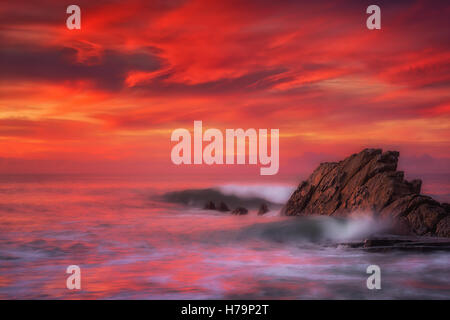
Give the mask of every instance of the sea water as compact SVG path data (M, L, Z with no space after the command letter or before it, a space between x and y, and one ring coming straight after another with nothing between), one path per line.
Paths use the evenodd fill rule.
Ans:
M40 176L1 176L0 181L0 298L7 299L274 299L448 299L450 295L450 254L445 252L423 253L400 252L370 253L359 249L337 248L333 243L361 237L375 226L364 221L347 221L321 217L305 219L279 216L277 205L265 216L258 216L253 208L247 216L233 216L228 212L209 211L193 206L165 201L164 194L178 188L145 178L127 177ZM66 268L70 265L78 265L81 271L81 290L69 290L66 286ZM367 266L376 264L381 268L381 290L367 289ZM273 186L259 186L260 194L269 201L272 194L276 203L283 199ZM219 192L242 191L242 197L255 195L229 184L218 188Z

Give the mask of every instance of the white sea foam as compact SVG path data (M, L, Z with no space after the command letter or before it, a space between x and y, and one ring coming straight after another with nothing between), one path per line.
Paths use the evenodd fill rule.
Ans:
M266 185L242 185L228 184L217 187L223 194L230 195L234 195L243 198L249 198L256 197L265 199L273 203L281 204L285 204L295 189L295 187L290 185L272 185L274 184Z

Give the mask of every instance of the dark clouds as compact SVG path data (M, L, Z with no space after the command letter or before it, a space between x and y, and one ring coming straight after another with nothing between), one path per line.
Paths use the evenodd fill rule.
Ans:
M13 47L15 48L5 48L0 51L0 79L4 81L26 80L33 81L51 81L55 82L64 81L68 81L85 80L93 82L94 86L102 89L115 90L122 88L128 72L135 70L144 71L154 71L160 69L161 63L159 58L149 53L132 53L130 54L122 53L112 50L106 50L101 53L101 56L92 61L77 62L77 50L69 47L55 48Z
M171 170L167 165L170 131L179 126L191 128L193 120L203 120L205 125L220 128L280 128L280 160L288 165L283 172L297 172L300 165L309 168L319 160L290 162L304 152L326 153L340 158L363 147L391 146L417 154L429 154L435 158L449 158L449 101L450 7L447 1L376 1L382 11L382 30L367 31L365 9L373 2L354 0L319 1L219 0L185 0L76 1L82 10L82 30L70 31L65 26L67 3L56 0L27 1L16 0L2 3L0 14L0 77L2 101L0 112L0 156L16 158L74 157L93 158L150 157L148 163ZM423 167L429 159L412 159ZM443 171L448 161L437 166Z

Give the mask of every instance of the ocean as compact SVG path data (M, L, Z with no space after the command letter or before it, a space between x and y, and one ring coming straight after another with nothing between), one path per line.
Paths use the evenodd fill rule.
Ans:
M229 213L201 209L204 193L178 189L179 185L163 183L142 177L40 175L0 176L0 298L5 299L448 299L450 295L450 254L445 252L420 253L408 252L377 253L333 246L338 241L360 238L376 227L371 221L357 220L338 220L327 217L315 218L282 217L278 215L280 206L295 186L271 185L245 186L229 184L221 186L201 186L251 207L247 216L234 216ZM81 290L69 290L66 286L67 275L66 270L69 265L78 265L81 270ZM369 276L366 272L368 265L378 265L381 270L381 290L368 290L366 283ZM260 198L270 203L271 211L262 217L256 214L257 208L253 207ZM181 191L181 201L168 200L167 192Z

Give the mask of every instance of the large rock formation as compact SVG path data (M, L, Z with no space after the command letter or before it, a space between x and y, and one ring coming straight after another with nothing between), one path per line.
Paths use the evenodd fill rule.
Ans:
M361 152L353 155L339 162L322 163L311 175L306 181L302 182L292 195L282 210L284 215L307 215L316 214L334 216L346 216L356 213L367 215L371 215L380 219L386 219L393 223L393 232L400 234L433 235L450 237L450 204L441 204L429 197L420 194L421 180L405 181L403 171L397 171L397 165L399 153L395 151L388 151L383 153L381 149L366 149Z

